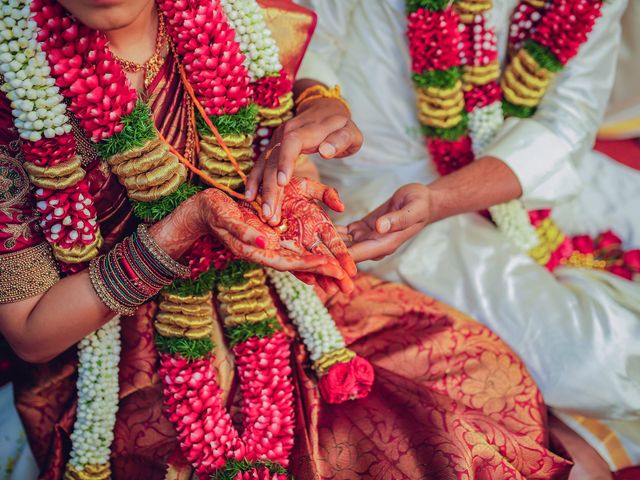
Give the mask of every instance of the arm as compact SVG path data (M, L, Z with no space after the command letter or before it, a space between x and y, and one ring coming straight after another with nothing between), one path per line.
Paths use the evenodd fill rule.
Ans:
M593 146L598 127L602 120L613 84L621 36L620 20L627 4L626 0L613 2L605 2L602 8L602 16L597 21L585 44L581 46L578 55L570 61L552 83L533 117L525 119L510 118L506 121L502 131L483 154L501 159L513 170L522 187L522 200L528 209L547 208L575 195L581 188L581 180L573 164Z
M318 153L325 159L338 158L355 153L363 143L362 135L351 119L351 113L341 100L322 98L301 104L296 112L296 116L275 132L270 145L258 160L249 177L247 195L252 199L256 197L261 185L264 204L263 215L274 225L279 224L283 190L292 177L296 160L300 154ZM294 86L294 99L313 85L333 86L338 84L335 72L341 62L351 16L359 0L304 0L299 3L318 12L318 25L298 75L299 79Z
M150 228L149 234L159 247L175 259L180 258L195 240L203 235L212 234L220 238L235 255L276 269L315 273L334 278L343 276L336 262L319 255L296 253L280 248L275 232L255 218L247 218L250 213L244 211L232 200L220 191L209 189L184 202L170 215ZM114 314L102 302L96 293L86 270L57 281L53 285L14 301L0 304L0 330L17 354L28 362L45 362L59 354L88 334L104 325ZM8 255L0 255L0 279L5 284L20 277L25 263L19 265L11 261L13 252ZM7 299L0 298L0 303Z

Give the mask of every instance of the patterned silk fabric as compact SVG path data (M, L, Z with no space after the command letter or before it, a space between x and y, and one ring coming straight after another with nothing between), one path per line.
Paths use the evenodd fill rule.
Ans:
M331 311L353 349L371 361L376 371L376 382L369 398L337 406L322 403L303 347L290 328L296 393L296 440L290 468L296 479L473 479L564 478L571 463L547 449L545 408L539 392L521 363L503 342L481 325L440 304L405 287L361 276L351 297L338 296L328 301ZM123 319L120 370L120 402L112 451L113 479L163 479L170 463L170 478L196 478L178 450L173 429L163 413L161 387L157 372L158 356L154 346L152 320L157 305L150 303L141 307L134 317ZM61 479L70 448L70 439L76 408L77 356L72 348L44 366L21 365L14 375L17 403L34 454L42 470L41 479ZM188 100L178 78L173 58L169 57L149 90L149 99L159 130L182 152L188 143ZM124 191L100 160L94 160L86 167L94 193L106 249L134 229L136 223ZM233 376L227 374L230 407L237 410L239 399ZM36 229L24 219L24 232L17 237L23 249ZM0 110L4 133L9 132L10 119ZM21 199L20 211L30 211L29 199ZM282 10L285 1L279 0L272 3Z

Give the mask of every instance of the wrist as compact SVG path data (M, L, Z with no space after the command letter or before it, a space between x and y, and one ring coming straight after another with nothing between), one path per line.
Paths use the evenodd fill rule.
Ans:
M149 235L158 246L162 250L175 260L179 259L184 255L194 242L204 234L201 203L200 197L202 193L198 193L178 206L175 211L155 224L150 226L148 230Z

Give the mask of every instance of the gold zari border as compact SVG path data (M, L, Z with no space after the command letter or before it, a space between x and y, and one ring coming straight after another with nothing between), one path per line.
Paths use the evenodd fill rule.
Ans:
M56 263L53 257L49 244L43 242L42 244L17 252L0 255L0 304L15 302L44 293L60 279Z

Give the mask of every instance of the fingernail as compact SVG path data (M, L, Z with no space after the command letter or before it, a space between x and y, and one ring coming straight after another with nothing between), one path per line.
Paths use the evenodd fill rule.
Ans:
M245 196L250 199L254 198L253 197L253 192L251 188L248 188L245 192Z
M325 143L321 145L320 144L319 151L323 157L332 157L334 156L336 152L336 147L329 143Z
M379 223L379 233L385 233L390 229L391 225L388 219L382 219Z
M266 246L266 238L263 236L258 236L255 241L257 247L264 249Z
M270 217L271 213L271 208L269 204L267 203L266 202L263 206L263 213L265 217Z
M287 176L284 172L280 171L277 175L277 181L279 186L285 186L287 183Z

